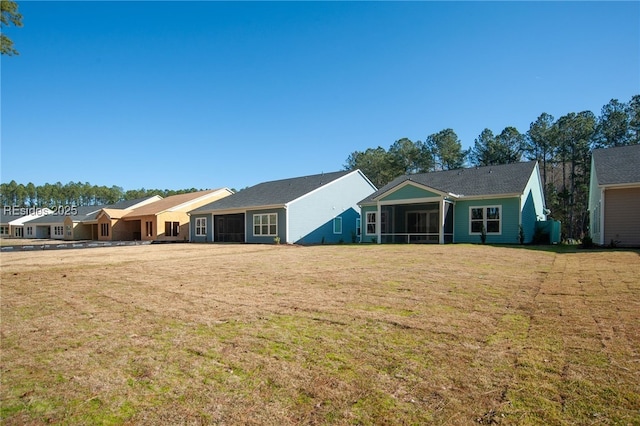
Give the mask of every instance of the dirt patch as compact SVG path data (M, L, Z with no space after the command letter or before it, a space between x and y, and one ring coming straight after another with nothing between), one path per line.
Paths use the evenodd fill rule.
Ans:
M632 251L563 254L514 248L462 245L430 246L289 246L181 244L54 252L2 253L2 304L2 386L0 392L3 423L262 424L595 424L632 424L640 421L640 353L640 255Z

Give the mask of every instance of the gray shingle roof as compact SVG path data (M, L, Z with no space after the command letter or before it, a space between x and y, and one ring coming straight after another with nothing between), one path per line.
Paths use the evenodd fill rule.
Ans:
M261 183L243 190L231 195L193 210L189 213L202 213L217 210L221 210L240 209L253 207L279 205L283 205L300 197L337 179L350 173L350 171L340 171L267 182Z
M478 196L487 195L518 194L523 192L535 166L535 161L510 164L452 170L400 176L360 202L362 204L374 202L375 198L408 180L415 182L445 193L450 193L462 196Z
M640 183L640 145L626 146L602 149L595 149L592 153L599 185L607 185L633 183Z

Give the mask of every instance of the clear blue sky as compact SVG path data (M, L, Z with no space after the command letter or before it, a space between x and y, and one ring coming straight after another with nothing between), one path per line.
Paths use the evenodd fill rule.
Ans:
M25 27L6 30L21 55L2 58L1 95L1 181L37 184L76 181L134 189L145 187L165 189L233 187L237 189L270 180L341 170L350 152L380 146L386 149L403 136L417 141L446 128L453 128L467 149L486 126L496 133L511 125L524 133L543 111L556 116L591 109L596 115L611 98L626 102L640 92L640 2L52 2L18 2Z

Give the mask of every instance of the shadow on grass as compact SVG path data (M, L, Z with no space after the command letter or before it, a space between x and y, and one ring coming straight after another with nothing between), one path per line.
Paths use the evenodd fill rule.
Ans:
M591 248L583 248L579 245L562 244L544 245L532 245L527 244L523 245L510 245L507 244L503 245L491 245L497 247L504 247L537 251L541 251L560 254L587 253L618 252L632 252L638 254L640 257L640 249L636 248L607 247L599 246L595 246Z

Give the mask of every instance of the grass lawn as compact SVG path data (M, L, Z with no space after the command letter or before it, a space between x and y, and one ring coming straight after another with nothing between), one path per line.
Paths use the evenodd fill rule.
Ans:
M550 251L474 245L344 245L340 246L212 245L177 244L57 251L1 253L1 316L0 403L2 424L243 424L286 425L309 424L430 424L640 425L640 253L636 251Z

